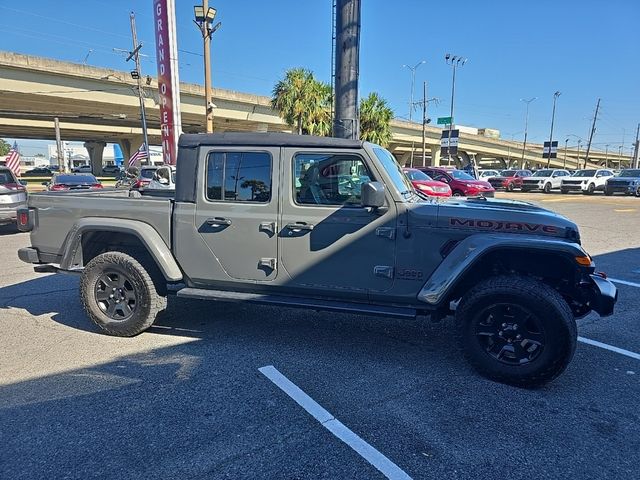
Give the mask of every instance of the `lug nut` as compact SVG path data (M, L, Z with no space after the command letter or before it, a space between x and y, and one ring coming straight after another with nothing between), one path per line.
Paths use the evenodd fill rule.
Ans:
M505 324L504 322L502 325L502 328L506 328L507 326L506 322Z
M519 340L521 340L522 337L519 333L517 336L516 334L516 339Z

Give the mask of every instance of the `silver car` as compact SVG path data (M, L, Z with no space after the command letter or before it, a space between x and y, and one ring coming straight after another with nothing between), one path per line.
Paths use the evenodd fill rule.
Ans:
M20 182L9 168L4 167L0 167L0 225L14 222L16 219L16 210L20 207L26 206L27 196L26 187Z

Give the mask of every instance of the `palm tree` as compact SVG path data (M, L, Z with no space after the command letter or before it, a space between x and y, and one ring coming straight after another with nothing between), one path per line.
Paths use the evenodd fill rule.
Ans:
M329 85L315 79L312 72L303 68L295 68L287 71L284 78L277 83L273 89L271 102L273 108L279 111L280 115L288 125L296 128L298 134L329 135L331 128L330 108L331 100L331 89Z
M393 113L386 100L379 96L376 92L371 92L368 97L361 99L360 106L360 139L381 145L383 147L388 145L391 139L390 121L393 117Z

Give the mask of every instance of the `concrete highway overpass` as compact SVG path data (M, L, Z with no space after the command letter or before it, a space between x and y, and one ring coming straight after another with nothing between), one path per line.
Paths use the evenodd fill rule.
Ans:
M63 140L84 141L92 160L98 166L102 160L102 152L105 142L120 143L126 158L142 144L142 135L136 83L127 72L71 63L45 58L0 51L0 137L40 139L55 139L53 118L57 116L60 120ZM268 97L214 88L215 131L240 131L287 132L292 131L271 107ZM456 163L463 164L471 157L475 157L481 166L505 168L509 163L521 165L522 143L461 133L459 143L460 157ZM391 126L393 137L389 147L401 164L408 164L413 153L414 165L422 165L422 132L420 124L393 119ZM200 85L181 83L182 126L185 133L204 132L204 88ZM160 144L158 92L156 78L148 77L144 89L150 144ZM426 164L440 164L439 147L441 131L438 127L427 126ZM530 167L544 166L541 144L528 144L524 158L524 163ZM608 158L611 165L629 164L630 157L609 153ZM566 168L576 168L578 152L570 148L567 153ZM552 166L562 167L565 163L562 145ZM592 161L603 164L605 160L604 152L596 151L591 154Z

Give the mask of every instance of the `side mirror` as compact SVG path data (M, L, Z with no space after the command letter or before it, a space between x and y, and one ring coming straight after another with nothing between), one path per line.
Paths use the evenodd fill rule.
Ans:
M19 180L19 183L23 186L27 186L28 184L28 182L24 180Z
M361 205L364 207L370 207L376 209L384 206L385 202L385 186L379 182L374 181L362 184L361 191Z

